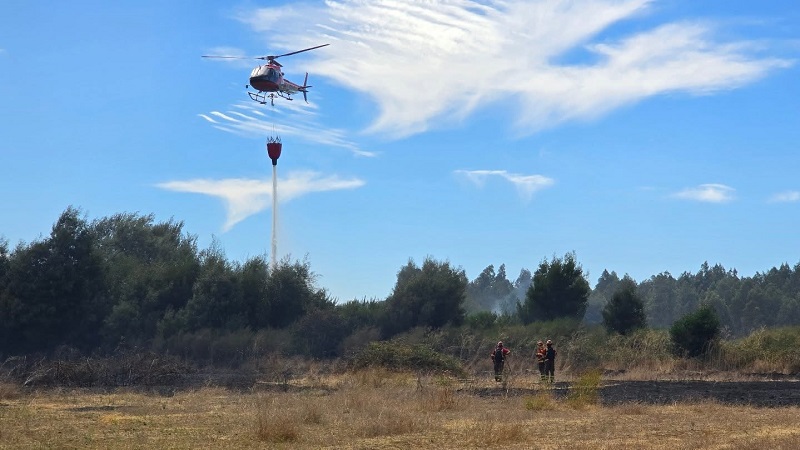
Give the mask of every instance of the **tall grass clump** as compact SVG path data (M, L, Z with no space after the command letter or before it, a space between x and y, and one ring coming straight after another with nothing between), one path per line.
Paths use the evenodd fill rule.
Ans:
M626 336L615 334L608 337L607 342L603 348L606 357L602 358L603 367L608 368L630 370L635 368L640 369L658 369L666 362L674 359L670 337L667 330L640 329Z
M525 429L522 423L517 422L511 423L504 423L493 420L481 420L470 425L468 428L467 438L460 444L467 448L502 448L505 446L516 445L525 440Z
M12 400L18 398L21 394L20 388L17 384L9 383L11 382L0 381L0 400Z
M288 414L280 408L270 402L261 402L257 407L256 415L255 432L258 441L270 443L292 443L297 441L300 436L300 430L298 422L294 416Z
M783 327L781 328L767 329L763 328L755 331L746 337L732 341L722 341L719 345L719 355L716 363L724 370L748 370L752 372L775 372L791 374L800 373L800 327Z
M372 367L382 367L396 371L411 371L431 373L446 373L464 377L464 371L460 362L454 357L437 352L424 345L410 345L394 342L372 342L352 359L352 369L362 369Z
M299 439L300 433L298 425L289 418L275 414L267 413L263 411L257 415L256 436L259 441L273 443L288 443L295 442Z
M537 391L534 395L524 397L524 408L529 411L550 411L556 409L556 401L551 390L547 389Z
M349 377L341 383L342 387L346 386L350 388L383 389L409 386L413 381L413 375L407 372L392 371L383 367L369 367L369 368L353 371Z
M381 410L369 416L362 417L360 425L360 435L367 438L373 438L383 436L390 436L415 433L427 427L425 420L417 415L404 410L393 411L385 410Z
M438 412L447 411L451 411L459 409L460 401L453 388L447 387L436 387L436 388L424 391L421 396L421 409L424 411Z
M609 357L609 353L614 349L608 345L608 336L602 327L591 327L578 330L567 340L563 342L553 340L558 353L556 362L561 364L563 368L567 369L571 372L581 372L589 368L598 367L602 367Z
M599 402L599 393L601 374L601 370L594 369L585 372L578 377L573 383L567 396L566 403L570 406L576 409L598 404Z

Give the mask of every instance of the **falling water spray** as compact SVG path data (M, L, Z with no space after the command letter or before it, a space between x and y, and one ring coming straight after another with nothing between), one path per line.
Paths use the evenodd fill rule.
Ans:
M272 209L272 226L271 249L272 265L273 271L277 266L277 221L278 213L277 206L278 202L277 193L277 164L273 164L272 169L272 198L273 202Z
M272 210L272 227L271 250L271 259L273 271L277 266L277 221L278 215L277 206L278 202L277 183L277 162L282 150L282 144L278 136L268 138L267 145L268 154L272 162L272 197L273 201Z

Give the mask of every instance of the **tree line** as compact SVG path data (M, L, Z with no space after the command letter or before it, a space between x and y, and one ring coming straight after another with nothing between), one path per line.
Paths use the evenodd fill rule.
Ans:
M185 233L181 221L156 222L152 215L124 213L89 221L78 208L69 207L62 213L47 236L11 249L6 241L0 241L0 355L51 352L63 345L86 352L111 352L122 346L187 350L203 336L241 336L253 344L262 335L265 345L277 345L267 337L283 341L281 349L315 357L336 357L375 340L387 339L416 328L433 329L451 326L486 327L502 322L526 324L563 318L605 325L610 331L623 333L638 327L668 328L703 305L715 313L724 332L737 337L760 327L800 324L800 263L792 268L785 264L766 273L747 278L718 266L703 265L697 274L684 273L676 279L666 272L637 283L628 277L604 270L593 290L574 253L542 261L533 273L523 268L514 283L508 280L503 264L496 273L492 264L470 282L462 268L428 257L419 266L412 259L398 269L396 284L388 298L336 303L318 283L308 261L283 260L272 268L263 255L232 263L215 242L207 249L198 249L196 238Z
M710 306L719 318L721 331L729 337L743 337L758 329L796 325L800 324L800 263L790 266L786 263L750 277L741 277L735 269L727 270L720 264L712 266L704 262L697 273L684 272L676 278L668 272L662 272L638 283L627 275L621 277L614 271L604 270L591 290L585 283L585 274L573 254L542 261L535 274L523 268L514 282L508 280L504 264L496 272L493 265L487 266L478 277L468 284L466 306L470 312L490 311L499 316L511 316L526 323L536 320L548 320L558 315L578 317L588 324L602 324L608 322L603 311L616 293L642 302L641 321L647 327L666 329L683 317L704 305ZM531 293L546 297L560 296L563 300L553 307L571 309L573 313L529 309L535 304L526 300ZM577 299L582 291L588 291L588 299L584 305Z

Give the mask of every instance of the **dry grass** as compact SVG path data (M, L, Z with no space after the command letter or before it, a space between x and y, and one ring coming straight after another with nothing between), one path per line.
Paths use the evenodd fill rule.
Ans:
M7 382L0 381L0 401L14 399L18 398L21 394L20 388L17 385Z
M549 411L557 408L557 403L551 392L544 390L540 390L534 395L524 397L524 406L526 410L539 412L542 411Z
M567 397L566 401L569 406L578 409L598 404L599 400L599 393L601 377L600 371L588 371L576 379L573 383Z
M635 403L603 408L590 400L575 408L567 400L555 398L549 388L538 389L530 396L477 395L500 387L491 380L477 381L474 387L460 389L458 382L380 371L317 378L310 387L285 391L239 393L208 388L167 397L131 392L97 393L76 390L24 393L0 400L0 448L307 448L488 448L586 449L791 449L800 441L800 408L773 408L733 407L711 402L685 405L657 406ZM515 382L517 386L534 384L520 376Z

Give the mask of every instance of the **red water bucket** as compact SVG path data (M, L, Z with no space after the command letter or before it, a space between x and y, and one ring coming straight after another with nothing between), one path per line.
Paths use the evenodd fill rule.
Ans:
M282 147L282 143L278 142L268 142L267 147L268 155L272 161L272 165L277 165L277 161L281 154Z

